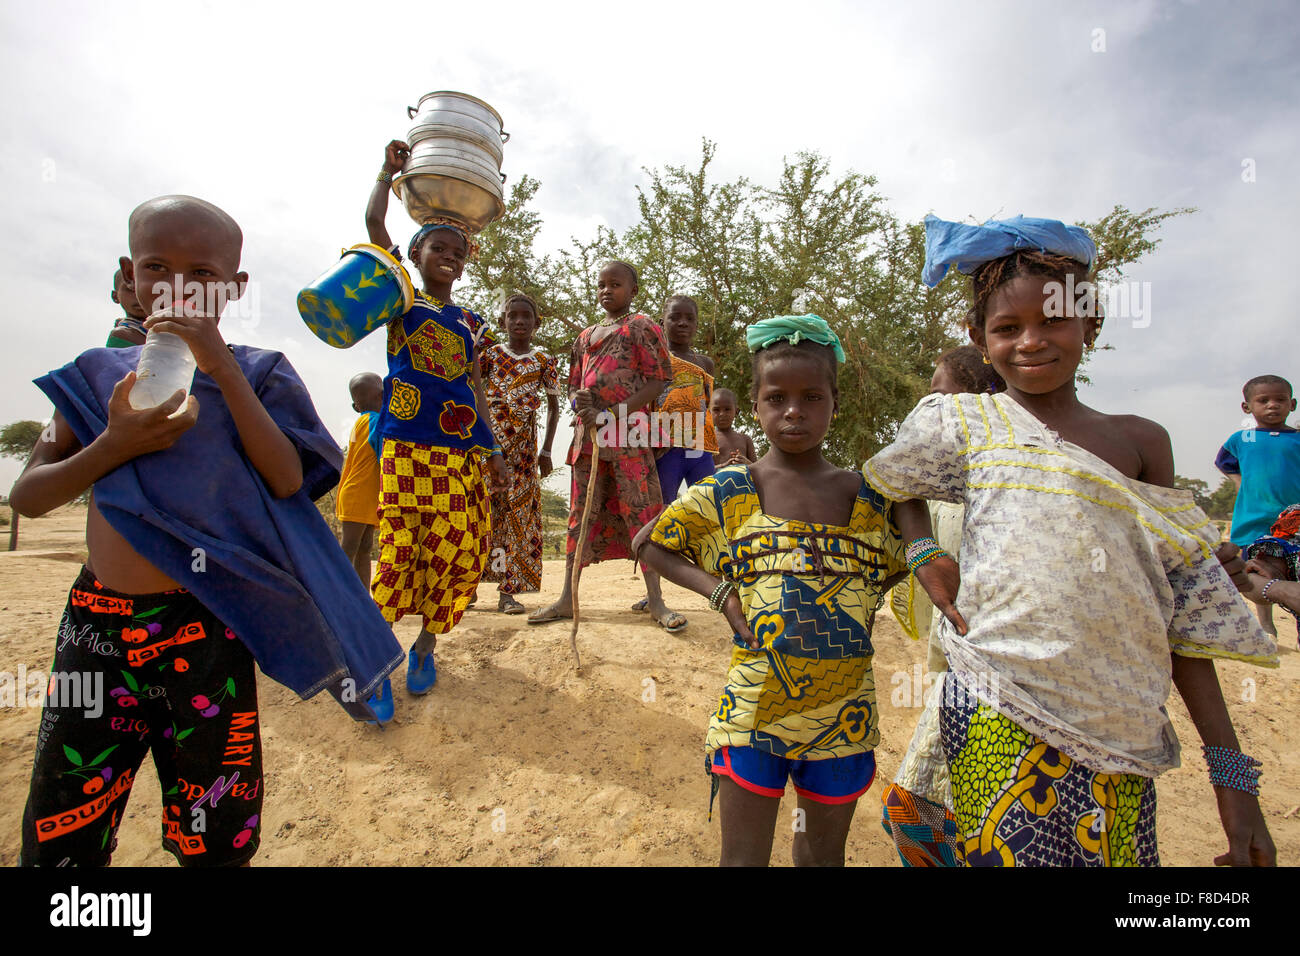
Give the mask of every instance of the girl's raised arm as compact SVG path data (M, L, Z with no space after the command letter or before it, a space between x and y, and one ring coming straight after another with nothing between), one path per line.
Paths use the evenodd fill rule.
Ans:
M386 250L392 248L392 241L387 231L385 222L392 177L400 173L410 152L409 146L402 141L394 140L389 143L385 150L385 156L381 175L374 185L366 208L365 221L370 242Z

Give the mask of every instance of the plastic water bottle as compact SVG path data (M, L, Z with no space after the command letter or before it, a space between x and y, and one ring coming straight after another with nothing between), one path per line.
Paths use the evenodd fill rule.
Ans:
M129 394L129 403L137 410L157 407L168 399L178 390L190 391L196 367L196 362L186 342L175 334L150 330L147 334L136 368L136 380ZM183 402L177 413L181 412L185 407Z

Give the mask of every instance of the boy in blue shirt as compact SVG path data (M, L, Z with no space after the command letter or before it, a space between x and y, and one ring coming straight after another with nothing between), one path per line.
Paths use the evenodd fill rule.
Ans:
M1215 459L1216 467L1238 485L1230 538L1233 543L1244 548L1258 538L1267 535L1277 515L1300 498L1300 432L1286 424L1287 416L1297 408L1291 383L1279 376L1263 375L1250 379L1243 388L1242 410L1254 417L1256 426L1236 432L1224 443ZM1258 610L1260 623L1269 634L1276 636L1270 605L1260 604Z

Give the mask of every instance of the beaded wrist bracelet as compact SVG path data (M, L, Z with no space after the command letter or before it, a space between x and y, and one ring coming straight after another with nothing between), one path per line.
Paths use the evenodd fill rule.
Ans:
M933 537L923 537L915 540L907 546L905 554L907 565L910 572L914 572L918 568L940 557L948 556L946 551L940 547Z
M391 184L394 176L386 170L381 170L377 177L376 182L381 182Z
M1207 763L1212 786L1234 789L1256 796L1260 795L1258 784L1261 773L1262 762L1241 752L1226 747L1211 745L1203 745L1202 750Z
M710 599L709 605L711 610L722 612L728 598L735 587L733 583L724 579L715 588Z
M921 537L908 544L905 550L906 559L909 561L924 551L938 547L937 541L932 537Z
M538 457L552 458L552 453L550 449L541 449L538 453Z
M1262 598L1270 603L1278 603L1268 597L1268 590L1281 579L1275 578L1269 581L1264 587L1261 592L1261 598Z

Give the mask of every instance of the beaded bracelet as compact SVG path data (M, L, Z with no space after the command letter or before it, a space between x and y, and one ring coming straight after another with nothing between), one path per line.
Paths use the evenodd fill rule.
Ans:
M500 445L493 445L490 450L489 457L493 457L499 455L503 456L503 452Z
M391 173L386 170L381 170L377 177L376 182L383 182L391 185L393 177Z
M918 539L907 546L905 554L908 570L913 573L920 567L940 557L949 557L947 553L932 537L924 537Z
M939 547L937 541L932 537L921 537L908 544L905 550L905 554L906 560L910 561L915 557L928 550Z
M1225 747L1212 745L1203 745L1202 750L1206 760L1212 785L1241 791L1254 796L1259 796L1258 783L1261 773L1262 762L1239 751Z
M933 561L941 557L950 557L947 552L942 549L937 549L926 553L908 564L909 571L913 573L920 567Z
M550 449L543 449L538 452L538 456L541 457L552 458L552 453Z
M1265 585L1260 594L1261 598L1271 603L1278 603L1267 597L1269 589L1281 579L1275 578L1272 579Z
M710 609L719 612L723 611L726 602L732 591L735 591L735 585L731 581L723 580L715 587L709 602Z

